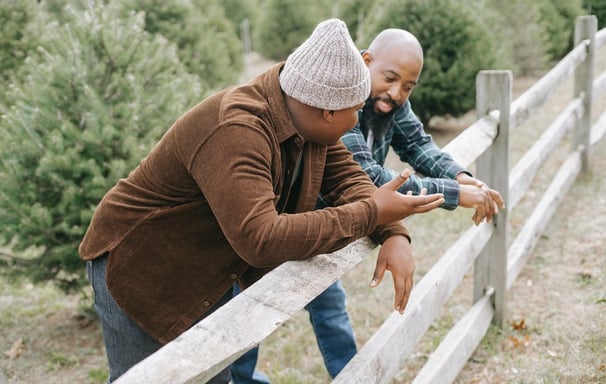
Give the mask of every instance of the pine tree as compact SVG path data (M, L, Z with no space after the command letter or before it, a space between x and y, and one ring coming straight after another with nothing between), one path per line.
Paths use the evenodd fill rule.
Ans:
M457 116L467 112L475 107L475 78L479 70L494 68L497 61L496 54L490 40L477 20L463 4L454 0L409 0L403 5L397 0L376 1L374 9L369 14L364 29L367 41L373 38L382 30L388 28L403 28L414 34L420 42L424 51L424 67L418 84L411 96L412 107L426 126L431 117L449 114Z
M264 9L260 16L260 25L255 28L255 34L253 37L255 42L256 50L265 57L275 60L285 60L290 53L310 35L316 25L319 21L313 13L313 7L310 7L308 3L297 0L268 0L264 5Z
M595 15L598 20L598 30L602 29L606 27L606 0L583 0L583 7L587 14Z
M120 2L127 13L133 10L142 11L145 16L145 30L154 35L161 35L177 45L177 54L181 62L186 65L188 71L199 76L206 89L215 89L222 88L235 82L238 78L243 67L243 52L238 31L225 15L223 7L218 0L175 0L168 2L161 0L129 0Z
M35 37L27 33L27 27L31 20L35 17L36 7L28 2L18 2L7 0L0 0L0 84L9 85L20 70L23 63L29 52L34 49L37 43ZM0 92L0 103L6 103L6 92Z
M77 249L91 218L95 207L105 192L138 163L176 118L200 98L203 93L197 76L189 74L178 58L175 45L160 36L152 36L144 30L143 14L131 12L123 16L111 5L98 5L93 9L82 11L67 7L65 12L66 24L52 23L44 26L39 56L31 56L25 63L28 75L13 85L8 95L11 105L3 114L0 126L3 136L0 142L0 213L4 235L13 241L14 249L20 251L33 247L38 251L30 258L9 262L13 267L20 266L33 281L55 279L65 288L78 286L84 281L83 264L77 255Z

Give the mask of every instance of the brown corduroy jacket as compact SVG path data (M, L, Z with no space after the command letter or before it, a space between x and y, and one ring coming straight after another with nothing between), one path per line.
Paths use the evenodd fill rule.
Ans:
M239 279L246 287L273 267L289 260L299 260L334 251L359 238L370 235L379 242L394 234L409 235L403 223L376 226L377 206L369 198L376 189L342 143L328 146L305 142L290 120L278 79L282 63L276 65L249 83L222 91L204 100L179 118L136 169L114 186L99 203L79 250L82 258L87 261L110 251L106 275L107 285L116 302L146 331L161 342L168 342L190 327ZM327 196L337 207L314 210L319 192ZM292 181L298 156L302 155L300 178L293 189Z

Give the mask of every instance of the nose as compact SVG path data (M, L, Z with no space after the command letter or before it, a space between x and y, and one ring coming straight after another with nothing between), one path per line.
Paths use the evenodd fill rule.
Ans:
M389 87L388 92L387 92L389 97L398 104L402 103L403 96L402 87L396 82Z

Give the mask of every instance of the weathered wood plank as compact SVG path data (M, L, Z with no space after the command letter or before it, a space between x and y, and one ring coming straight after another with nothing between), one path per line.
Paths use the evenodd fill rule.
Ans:
M471 309L462 317L448 333L417 375L412 384L448 384L453 383L485 335L491 323L494 313L491 301L491 296L495 291L490 288L485 295L473 305Z
M556 209L563 200L579 174L581 169L581 154L579 150L571 153L563 163L556 175L536 207L521 229L518 235L511 245L508 252L508 273L507 288L509 289L520 273L525 265L540 236L544 230Z
M144 384L161 383L169 384L203 382L211 378L248 350L263 340L325 289L369 254L375 246L370 239L366 238L357 241L338 251L331 254L317 256L309 260L288 262L281 265L237 296L228 303L152 355L134 366L114 383Z
M533 113L549 98L558 87L574 74L575 68L584 61L587 55L587 49L588 41L583 41L572 50L557 64L531 87L511 103L511 129L515 129L528 120Z
M600 116L598 120L594 124L592 128L591 137L591 142L592 146L594 145L601 140L604 135L606 131L606 111L604 111Z
M594 96L594 100L599 100L602 95L606 92L606 71L605 71L594 80L593 90Z
M499 117L499 112L495 111L490 114L483 117L472 124L444 147L443 150L451 155L456 162L467 168L492 145L493 141L497 134L497 125Z
M538 170L565 136L569 132L573 129L578 118L584 111L582 100L578 98L570 102L567 106L557 117L549 127L524 155L520 159L512 169L510 173L510 192L508 205L510 210L514 208L527 191L532 182Z
M595 48L596 50L600 48L604 45L606 45L606 28L603 28L595 34Z
M388 383L398 370L400 365L409 355L416 344L428 329L434 319L441 311L444 304L461 281L477 256L494 232L494 226L484 223L478 226L473 226L464 233L445 253L415 287L411 293L410 300L403 316L394 311L334 380L332 384L373 383L371 384Z

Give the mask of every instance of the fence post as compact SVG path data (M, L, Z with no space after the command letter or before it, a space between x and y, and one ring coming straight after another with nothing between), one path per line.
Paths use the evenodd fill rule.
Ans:
M499 110L498 133L491 147L476 160L477 177L499 192L505 201L506 209L499 213L489 225L495 225L495 232L476 260L474 266L474 302L483 297L487 287L494 287L495 293L491 299L496 312L492 322L503 328L506 312L507 270L507 213L509 185L509 144L510 108L512 95L512 72L508 70L481 70L476 79L476 111L479 119L494 110Z
M573 150L582 148L581 158L582 162L581 172L586 173L590 170L590 139L592 115L592 97L595 48L595 36L597 29L597 18L593 15L587 16L580 16L575 19L575 25L574 42L575 46L587 39L590 43L587 47L587 58L575 69L574 86L574 97L582 97L585 112L577 122L573 135Z
M243 53L246 55L251 53L251 48L250 29L249 20L250 19L247 18L243 19L240 25L241 38L243 46Z

